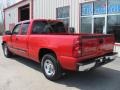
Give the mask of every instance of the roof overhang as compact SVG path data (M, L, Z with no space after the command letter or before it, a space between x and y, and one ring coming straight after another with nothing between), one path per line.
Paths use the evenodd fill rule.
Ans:
M24 2L29 1L27 0L24 0L20 1L8 7L3 9L5 11L9 9L18 5Z

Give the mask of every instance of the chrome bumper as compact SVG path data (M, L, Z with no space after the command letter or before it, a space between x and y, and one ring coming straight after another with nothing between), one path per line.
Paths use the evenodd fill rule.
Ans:
M104 56L100 57L90 61L90 60L87 62L85 62L77 63L78 71L87 71L93 69L94 69L101 66L106 64L116 59L117 57L117 53L110 53L112 54L108 54Z
M78 71L87 71L94 67L96 63L94 62L86 65L82 65L78 64L79 66Z

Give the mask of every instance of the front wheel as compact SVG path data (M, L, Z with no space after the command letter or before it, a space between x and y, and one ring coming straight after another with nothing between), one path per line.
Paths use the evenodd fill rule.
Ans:
M12 56L12 53L10 52L6 43L4 43L3 48L4 56L8 58Z
M52 81L59 79L61 76L61 70L60 66L55 57L53 54L47 54L43 56L41 66L43 72L46 78Z

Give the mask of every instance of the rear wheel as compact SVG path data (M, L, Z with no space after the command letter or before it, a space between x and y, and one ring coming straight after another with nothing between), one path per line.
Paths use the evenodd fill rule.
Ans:
M6 43L4 43L3 48L4 56L8 58L12 56L12 53L10 52Z
M41 67L44 74L46 78L53 81L59 79L61 76L61 70L60 66L55 57L53 54L48 54L44 55L42 59L42 61L41 65L42 63Z

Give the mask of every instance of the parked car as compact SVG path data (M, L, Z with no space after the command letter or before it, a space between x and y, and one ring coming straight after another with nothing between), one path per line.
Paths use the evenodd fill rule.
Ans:
M14 54L24 57L28 58L36 62L41 63L41 67L44 74L47 79L52 80L56 80L60 78L63 70L80 71L84 71L94 69L110 62L114 60L115 59L117 54L113 51L114 44L115 42L114 37L113 35L95 34L78 34L68 33L68 30L66 30L64 25L63 22L55 20L38 20L40 19L36 20L24 21L17 24L12 31L13 32L7 31L6 32L2 39L2 44L5 57L10 57Z

